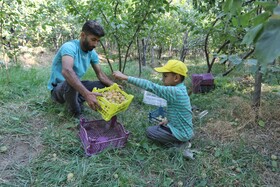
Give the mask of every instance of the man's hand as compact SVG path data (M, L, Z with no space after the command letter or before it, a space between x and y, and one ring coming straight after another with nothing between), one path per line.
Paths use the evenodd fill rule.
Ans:
M115 71L114 70L113 75L116 79L125 80L129 79L128 78L128 76L124 74L119 71Z
M100 109L100 106L96 98L96 96L102 96L102 94L100 93L93 92L89 92L85 97L85 99L88 104L90 108L96 111L98 109Z

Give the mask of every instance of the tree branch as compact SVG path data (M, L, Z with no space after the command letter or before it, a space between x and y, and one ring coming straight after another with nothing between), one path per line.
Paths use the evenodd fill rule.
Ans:
M208 72L209 74L215 61L217 57L213 57L211 62L208 67ZM221 53L220 52L226 45L230 43L230 40L228 40L224 42L222 46L218 49L217 53Z
M233 66L228 70L224 73L223 72L222 76L226 76L227 75L232 71L235 69L236 65L234 66ZM242 60L244 60L250 56L254 51L256 49L252 49L252 50L248 52L245 56L242 57Z
M129 51L132 44L141 28L141 27L146 20L147 17L150 12L148 11L150 10L148 10L143 17L142 21L139 22L133 36L132 37L127 49L125 56L125 59L123 68L122 72L124 72L126 64ZM149 0L148 5L149 8L150 6L151 0Z
M115 34L117 33L113 33L113 35L116 40L118 50L119 58L119 63L120 65L119 70L121 70L121 57L120 48L119 39L117 35ZM110 24L106 16L102 10L100 10L101 13L105 21L109 26ZM117 5L116 6L119 4L117 2ZM102 48L105 49L105 48L106 47ZM116 9L116 7L114 8Z
M210 63L209 60L208 43L208 40L210 36L210 30L212 29L210 29L206 36L205 40L204 49L206 60L208 68L208 72L209 70ZM213 23L211 28L213 28L217 22L220 18L216 18L216 19Z
M107 62L108 63L111 70L112 73L113 71L113 70L112 66L108 57L108 54L104 45L100 40L100 43L104 51Z

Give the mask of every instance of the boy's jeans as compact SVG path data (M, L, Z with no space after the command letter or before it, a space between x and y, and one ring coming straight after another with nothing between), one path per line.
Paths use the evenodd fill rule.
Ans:
M66 103L69 110L71 114L78 117L81 113L81 108L82 104L85 100L83 96L78 93L72 86L65 81L60 83L59 83L56 85L54 85L54 89L51 92L51 98L55 101L62 104L65 103ZM94 87L99 88L103 88L106 86L99 81L81 81L84 86L91 92Z
M182 144L187 143L185 142L180 141L176 138L175 138L168 126L162 125L157 125L155 126L149 126L146 131L147 137L153 141L157 142L169 147L172 146L179 146Z

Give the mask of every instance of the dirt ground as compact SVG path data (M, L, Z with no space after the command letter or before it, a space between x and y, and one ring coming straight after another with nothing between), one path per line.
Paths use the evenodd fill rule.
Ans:
M7 181L12 181L16 179L16 175L15 171L19 166L23 166L28 165L31 160L35 158L43 150L43 146L40 137L40 132L45 122L41 120L36 118L32 118L26 126L33 130L30 135L0 135L0 139L1 145L5 145L8 151L0 151L0 183ZM53 58L54 52L47 51L43 48L40 47L31 49L26 47L21 48L22 54L18 59L25 68L28 68L34 66L45 66L51 63ZM25 110L29 110L23 105L17 105L13 103L1 103L1 107L0 114L2 111Z
M17 167L27 166L32 160L38 156L43 149L42 140L41 142L40 134L45 122L39 119L34 118L29 121L25 126L31 129L31 133L26 135L17 135L17 133L13 134L1 135L0 138L1 145L5 145L7 151L0 152L0 182L4 182L16 180L16 175L15 171L19 168ZM16 106L10 103L8 103L1 107L9 111L16 110L21 110L25 106Z

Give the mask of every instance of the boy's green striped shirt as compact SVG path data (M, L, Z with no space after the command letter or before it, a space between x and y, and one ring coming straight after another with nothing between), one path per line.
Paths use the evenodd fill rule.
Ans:
M192 112L191 108L190 99L188 95L186 86L182 83L175 86L167 86L159 85L150 81L143 79L128 76L128 82L155 94L158 96L167 100L167 116L168 122L167 126L169 127L173 134L178 140L183 141L187 141L192 138L193 134Z

